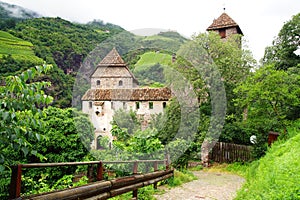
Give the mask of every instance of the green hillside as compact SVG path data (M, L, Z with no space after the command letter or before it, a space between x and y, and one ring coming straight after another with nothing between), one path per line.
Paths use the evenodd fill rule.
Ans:
M300 122L298 119L298 123L288 129L288 135L295 135L285 142L284 141L280 141L274 144L268 151L265 157L262 158L258 161L252 163L247 176L247 182L238 194L236 200L250 200L255 199L260 200L300 200L300 172L300 147Z
M156 35L151 36L147 36L143 38L142 37L141 44L148 47L149 48L159 48L168 51L172 52L176 52L180 47L183 43L187 41L187 39L176 32L168 31L170 32L162 32Z
M136 70L140 67L154 64L159 63L162 65L170 65L171 63L172 56L168 54L164 53L156 52L151 51L153 52L147 52L141 56L137 63L135 65Z
M3 31L0 30L0 74L2 75L15 74L19 72L19 71L23 71L30 67L37 65L43 64L43 60L35 55L33 48L33 44L29 42L16 37L7 32Z
M29 42L23 40L19 38L15 37L9 33L4 31L0 31L0 58L4 55L11 55L13 59L20 60L26 60L37 63L42 63L42 59L39 58L35 56L33 49L33 44Z
M140 59L138 60L134 66L133 72L136 77L139 81L140 85L145 86L162 87L165 82L164 72L164 68L171 65L172 57L170 54L166 53L160 53L159 51L153 52L155 51L150 51L140 55Z

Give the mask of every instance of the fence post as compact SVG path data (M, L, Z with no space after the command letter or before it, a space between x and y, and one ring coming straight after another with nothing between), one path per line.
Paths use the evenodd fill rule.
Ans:
M170 157L169 153L166 153L165 158L166 171L167 170L171 169L170 168Z
M104 171L103 167L103 163L100 161L97 165L97 181L99 181L103 180L103 171Z
M88 165L88 169L87 174L88 180L89 182L93 182L93 165Z
M20 197L21 189L21 181L22 169L22 165L18 164L18 165L12 167L11 182L10 184L9 199L14 199Z
M138 172L138 161L135 161L133 167L133 174L137 174ZM138 199L138 190L136 189L137 190L133 190L133 199Z
M154 172L157 171L158 171L158 161L155 161L154 164ZM155 188L153 189L157 189L157 183L154 183L153 187Z

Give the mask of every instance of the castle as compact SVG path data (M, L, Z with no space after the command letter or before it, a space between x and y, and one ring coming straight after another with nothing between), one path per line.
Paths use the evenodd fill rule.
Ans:
M99 137L108 136L111 142L113 138L111 134L112 125L111 124L115 112L120 109L134 111L145 120L149 119L152 114L162 113L172 95L170 88L139 88L137 80L127 66L115 48L113 48L97 66L95 70L90 77L91 81L91 88L86 92L82 98L82 111L88 114L95 128L95 138L91 145L91 149L100 149L98 142ZM215 19L211 25L207 29L207 31L217 31L221 37L225 39L232 34L243 34L238 24L224 12L219 18Z

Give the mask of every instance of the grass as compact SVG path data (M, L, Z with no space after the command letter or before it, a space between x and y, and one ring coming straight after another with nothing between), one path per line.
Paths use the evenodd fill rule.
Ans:
M147 66L152 65L158 63L162 65L166 65L166 66L171 64L172 57L171 55L157 52L146 52L148 53L144 53L139 60L135 65L135 70L139 70L138 68L142 66Z
M167 180L167 183L169 187L174 187L179 186L185 183L195 180L197 180L197 177L191 172L186 170L182 171L175 170L174 173L174 177L171 177L171 178Z
M25 41L12 35L9 33L4 31L0 31L0 58L4 55L11 55L13 59L20 60L30 61L36 63L40 63L44 62L40 58L36 57L32 48L33 48L33 44L27 41Z
M293 129L290 131L297 131L291 134L295 136L286 141L279 141L274 144L268 151L266 155L258 161L254 161L249 167L246 174L246 183L243 187L238 193L236 200L246 200L250 199L263 200L279 200L283 199L288 200L300 200L300 133L299 129Z

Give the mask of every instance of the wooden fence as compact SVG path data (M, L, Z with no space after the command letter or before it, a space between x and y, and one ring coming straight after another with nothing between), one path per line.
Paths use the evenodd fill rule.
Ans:
M209 155L210 160L212 160L216 162L224 163L224 162L228 163L240 161L249 161L252 159L251 154L251 146L241 145L229 143L219 142L217 142L210 153L210 157Z
M131 191L133 192L133 198L137 198L137 189L152 184L153 184L156 189L157 185L157 182L164 180L173 176L174 171L169 169L169 160L137 160L135 161L102 161L80 162L56 163L43 163L21 164L12 167L12 172L10 188L10 195L9 199L17 199L46 200L44 199L51 200L58 199L73 200L86 199L90 198L94 199L95 198L100 200L102 199L106 199ZM22 169L27 168L40 168L51 167L74 166L78 166L81 165L86 165L90 166L87 173L90 174L90 169L93 165L97 165L96 172L96 178L97 182L91 183L90 184L78 187L62 190L52 192L24 197L21 197L21 181ZM105 170L103 164L123 164L126 163L132 163L133 167L132 171L133 175L114 179L113 180L105 181L103 179L103 174ZM143 174L138 173L138 163L152 163L154 171L149 173ZM158 164L165 164L165 170L158 171Z

